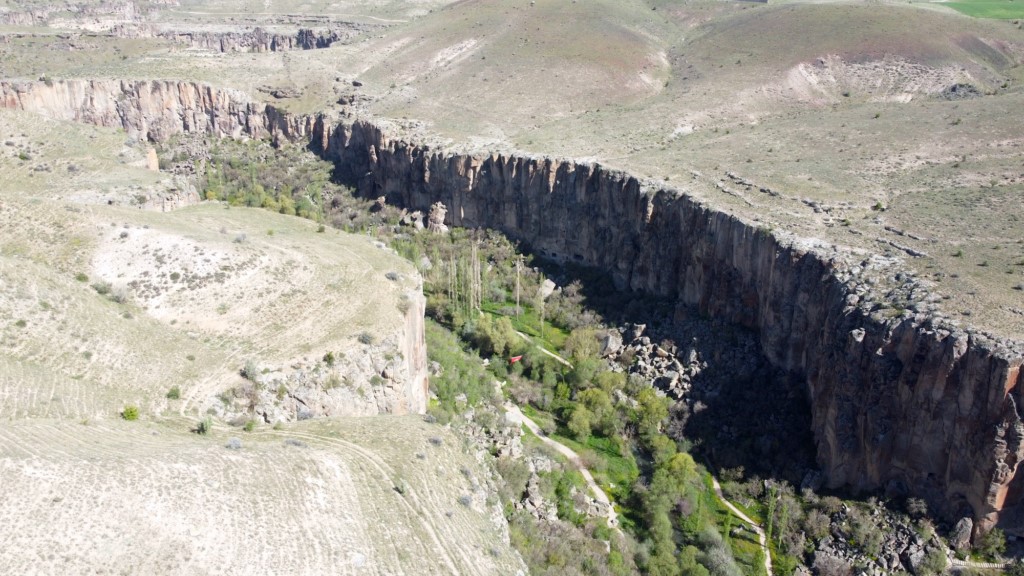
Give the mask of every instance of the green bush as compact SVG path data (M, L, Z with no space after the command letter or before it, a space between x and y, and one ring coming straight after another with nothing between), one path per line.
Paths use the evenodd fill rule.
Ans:
M139 415L139 410L137 406L132 405L128 405L122 410L121 415L124 420L129 421L134 421L138 419Z
M172 400L176 400L180 399L181 393L179 386L172 386L166 394L166 398Z
M207 435L212 429L213 424L211 416L207 416L198 422L194 432L200 435Z

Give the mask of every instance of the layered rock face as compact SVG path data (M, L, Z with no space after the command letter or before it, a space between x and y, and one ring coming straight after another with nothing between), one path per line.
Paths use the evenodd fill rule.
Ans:
M1024 522L1018 520L1024 482L1016 467L1024 454L1024 424L1020 419L1022 346L942 325L928 316L884 306L878 296L877 275L901 277L896 264L773 233L668 189L648 187L630 175L593 165L523 157L448 155L388 138L377 126L358 122L320 134L315 143L368 198L383 196L409 209L427 211L438 200L448 206L451 225L495 228L529 244L536 252L551 258L582 263L605 270L621 288L676 298L682 304L757 330L763 352L772 363L804 378L810 400L818 460L830 486L924 496L934 510L949 518L973 517L980 532L991 527L1005 510L1002 523L1010 531L1024 531ZM905 278L899 287L911 301L924 299L924 286Z
M312 126L312 119L287 115L268 105L252 101L242 92L189 82L162 81L62 80L50 82L0 81L0 106L32 112L56 119L78 121L101 126L124 128L132 138L161 141L184 132L203 132L218 136L298 139L308 135Z
M97 83L70 81L49 86L0 84L0 104L65 118L123 127L133 135L159 141L176 132L201 130L217 134L309 140L311 147L336 163L339 175L357 185L361 195L390 201L424 213L438 200L448 207L448 225L495 228L529 244L537 252L551 258L585 264L606 271L622 289L676 298L679 303L756 330L766 358L807 382L818 461L830 485L926 497L932 510L951 519L973 517L977 533L998 523L1009 531L1024 535L1024 475L1017 472L1024 451L1024 427L1020 415L1024 346L953 327L916 308L927 296L925 287L900 273L898 263L768 231L672 190L645 185L631 175L592 165L541 158L448 154L388 138L379 126L361 121L334 125L322 118L289 117L268 106L247 102L239 93L180 83Z
M320 32L316 32L310 29L301 29L294 35L272 33L260 28L247 32L161 32L154 35L196 48L225 52L274 52L294 50L304 50L328 48L334 43L344 38L343 34L336 30ZM358 29L354 24L350 34L354 34Z

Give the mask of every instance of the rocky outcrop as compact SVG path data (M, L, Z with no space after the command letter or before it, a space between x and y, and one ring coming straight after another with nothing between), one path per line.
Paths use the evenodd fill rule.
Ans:
M249 102L239 93L183 83L66 81L52 85L0 83L0 104L65 118L123 127L133 135L157 141L179 131L204 131L225 135L309 140L310 147L336 163L339 175L357 186L360 194L426 213L438 201L448 207L447 225L496 228L552 259L577 262L605 270L620 288L674 298L681 304L756 330L764 357L806 383L818 460L829 486L912 494L926 498L931 509L950 519L973 517L975 534L999 523L1010 532L1024 534L1024 476L1017 469L1024 452L1024 428L1018 407L1024 393L1024 345L958 327L940 317L925 284L901 270L900 262L775 232L680 193L598 165L520 156L453 154L389 138L380 127L366 120L333 124L322 118L290 117L269 106Z
M424 327L425 299L419 289L404 293L404 322L401 329L379 341L354 342L352 347L342 352L326 354L323 358L311 361L295 360L280 366L249 364L242 371L243 381L228 393L211 398L209 404L220 418L241 423L254 416L268 423L337 416L369 416L383 414L426 413L428 390L427 360Z
M20 26L43 26L62 23L70 18L79 19L83 27L94 28L104 23L137 21L142 14L135 2L128 0L114 0L95 3L89 2L51 2L29 7L23 10L0 9L0 24Z
M306 50L328 48L334 43L346 39L359 32L362 28L353 24L351 28L343 31L337 30L315 31L311 29L301 29L295 34L273 33L258 27L251 31L241 32L223 32L173 31L159 32L153 35L195 48L223 52L275 52L295 50Z
M309 137L312 128L313 118L288 115L270 105L252 101L246 94L236 90L215 88L204 84L174 81L60 80L41 82L19 81L0 81L0 106L32 112L56 119L78 121L101 126L123 128L132 138L158 142L184 132L202 132L219 136L264 138L293 140Z

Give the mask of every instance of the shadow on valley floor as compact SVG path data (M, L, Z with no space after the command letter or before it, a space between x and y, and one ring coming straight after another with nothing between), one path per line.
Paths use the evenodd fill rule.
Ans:
M674 345L681 355L696 355L702 369L692 379L689 391L673 404L668 432L677 439L685 439L692 447L692 452L715 470L742 468L746 474L785 480L798 488L806 474L817 469L809 408L803 378L774 368L761 353L756 333L748 329L701 315L696 309L680 305L675 300L619 291L607 276L600 271L576 265L560 265L551 261L535 260L546 274L561 287L578 281L587 306L612 326L645 325L644 335L656 344Z

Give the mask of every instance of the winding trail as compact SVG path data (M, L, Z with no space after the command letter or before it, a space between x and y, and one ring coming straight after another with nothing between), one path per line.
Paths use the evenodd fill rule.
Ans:
M577 453L569 447L550 438L543 433L535 422L523 413L518 406L510 402L505 403L506 417L509 421L523 424L544 443L548 445L567 458L580 471L595 499L599 502L607 506L608 513L607 518L607 525L622 535L621 530L618 525L617 513L611 500L596 482L588 469L582 463Z
M613 505L605 492L597 485L588 469L583 466L578 454L568 447L548 437L540 430L539 426L523 413L518 406L509 401L505 403L506 415L511 421L519 422L525 425L543 442L568 458L580 471L597 500L608 505L608 525L621 534L618 524L617 515ZM759 544L764 554L764 565L767 575L773 575L771 556L764 529L757 523L724 497L719 483L716 477L711 474L712 484L716 497L723 502L728 509L739 518L749 525L752 530L757 534ZM571 368L571 364L560 356L534 343L534 346L542 352ZM533 343L532 339L523 332L515 332L526 341Z
M711 475L712 483L715 494L725 505L732 513L748 524L753 531L757 534L759 543L764 554L764 566L768 575L772 574L772 566L770 552L767 545L767 540L765 532L762 527L724 497L718 479Z

